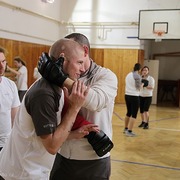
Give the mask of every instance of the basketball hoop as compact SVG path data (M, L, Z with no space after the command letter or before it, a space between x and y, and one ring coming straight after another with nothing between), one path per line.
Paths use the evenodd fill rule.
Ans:
M154 30L153 33L155 36L155 42L161 42L162 40L163 35L164 37L165 31L161 30L160 30Z

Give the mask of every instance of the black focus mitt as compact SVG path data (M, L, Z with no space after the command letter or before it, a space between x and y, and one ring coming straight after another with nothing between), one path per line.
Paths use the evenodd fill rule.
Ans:
M113 143L105 133L102 130L99 132L98 133L93 131L91 132L86 136L85 136L88 140L88 141L91 145L98 156L102 157L103 156L107 153L112 149L114 145Z
M149 81L145 79L141 79L143 80L140 82L144 83L143 87L147 87L149 83Z
M49 57L48 53L43 52L39 59L38 64L38 70L39 72L42 76L44 78L50 82L57 85L61 87L68 76L63 72L62 68L64 60L64 59L65 58L61 57L57 60L53 59L53 60Z

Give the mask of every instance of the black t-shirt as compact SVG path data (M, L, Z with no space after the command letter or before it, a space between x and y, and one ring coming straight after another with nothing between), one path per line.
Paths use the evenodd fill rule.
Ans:
M43 78L42 78L36 82L35 83L28 91L25 98L25 106L28 112L32 118L32 120L34 124L36 133L38 136L50 134L54 132L57 126L57 114L59 107L59 101L61 96L62 90L57 86L51 84Z

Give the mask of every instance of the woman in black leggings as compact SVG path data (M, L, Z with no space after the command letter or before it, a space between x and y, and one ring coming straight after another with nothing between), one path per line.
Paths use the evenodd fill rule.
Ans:
M143 88L140 91L140 110L142 122L140 122L142 123L138 126L141 127L144 129L148 129L149 127L149 110L152 100L153 91L154 87L155 81L153 77L149 75L149 68L146 66L144 66L141 71L142 77L142 81L144 84Z

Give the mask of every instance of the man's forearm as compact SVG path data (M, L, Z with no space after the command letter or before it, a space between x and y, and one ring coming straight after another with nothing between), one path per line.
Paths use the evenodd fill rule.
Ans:
M64 81L63 85L69 90L71 90L72 86L74 82L74 81L69 78L68 78Z

